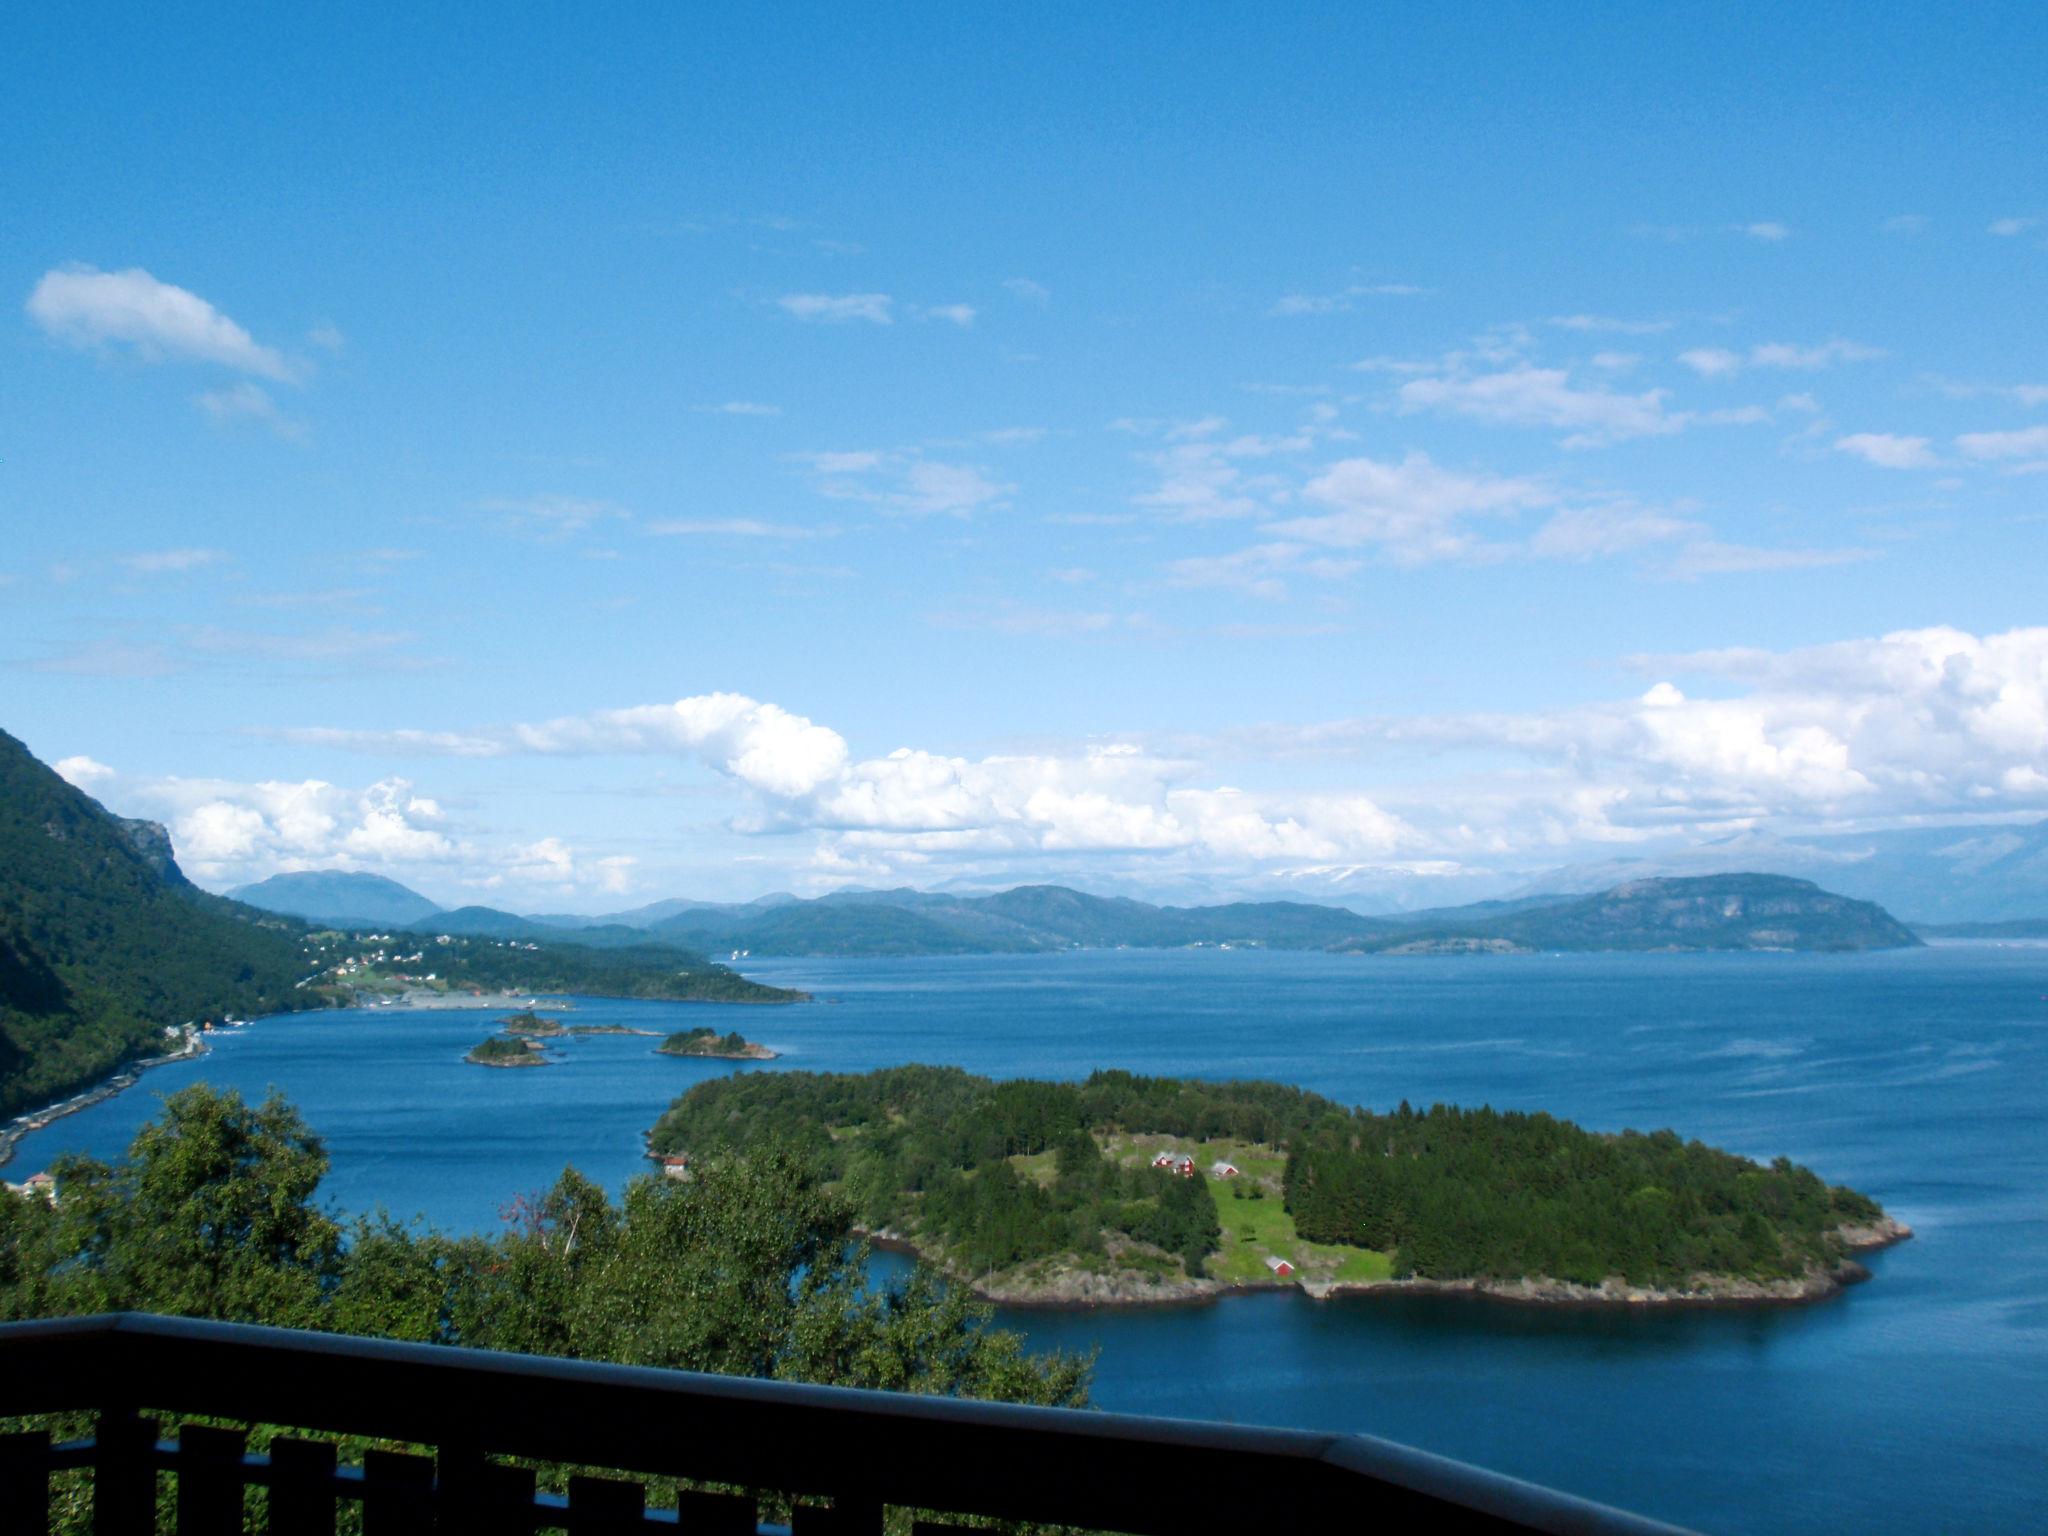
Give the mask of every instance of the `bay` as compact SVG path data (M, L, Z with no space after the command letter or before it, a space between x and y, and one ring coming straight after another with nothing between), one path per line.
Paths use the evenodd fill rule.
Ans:
M639 1137L668 1100L704 1077L743 1070L855 1070L925 1060L998 1076L1079 1077L1096 1068L1295 1082L1348 1103L1449 1102L1547 1110L1599 1129L1667 1127L1761 1159L1783 1154L1876 1196L1919 1236L1869 1261L1875 1278L1828 1303L1794 1308L1626 1312L1532 1308L1447 1298L1251 1296L1174 1309L1004 1314L1039 1347L1100 1348L1095 1400L1106 1409L1378 1434L1711 1531L2033 1529L2048 1518L2048 948L1947 945L1893 954L1356 958L1237 950L748 962L749 975L815 992L817 1005L760 1011L579 999L571 1021L666 1030L715 1020L785 1053L758 1067L660 1057L647 1036L577 1036L544 1071L486 1071L460 1061L493 1018L476 1012L358 1011L269 1019L219 1038L206 1058L152 1070L138 1087L28 1137L8 1175L17 1179L65 1150L115 1155L168 1091L194 1080L289 1096L326 1139L334 1164L324 1195L345 1211L382 1207L454 1230L489 1230L511 1196L543 1187L568 1163L616 1187L645 1168Z

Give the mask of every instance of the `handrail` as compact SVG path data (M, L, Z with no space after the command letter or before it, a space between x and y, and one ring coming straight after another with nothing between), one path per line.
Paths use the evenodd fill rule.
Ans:
M769 1381L137 1314L0 1324L0 1414L168 1412L426 1444L472 1457L509 1456L765 1489L874 1513L855 1525L878 1529L880 1508L895 1506L1136 1533L1307 1529L1364 1523L1431 1524L1454 1518L1476 1528L1607 1536L1671 1536L1677 1528L1374 1437L1249 1427Z

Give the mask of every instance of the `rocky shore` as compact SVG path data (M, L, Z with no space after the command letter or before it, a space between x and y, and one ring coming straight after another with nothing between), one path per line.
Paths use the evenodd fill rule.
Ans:
M1124 1270L1102 1272L1048 1261L1022 1273L962 1280L981 1299L1011 1307L1077 1308L1196 1304L1231 1295L1298 1292L1317 1300L1354 1296L1447 1295L1526 1305L1561 1306L1745 1306L1798 1304L1825 1299L1870 1276L1867 1268L1846 1256L1833 1267L1812 1269L1802 1276L1767 1281L1727 1275L1699 1275L1683 1287L1641 1287L1614 1276L1594 1286L1546 1278L1432 1280L1415 1278L1354 1282L1278 1279L1243 1284ZM1836 1228L1847 1252L1868 1252L1906 1240L1914 1234L1906 1225L1888 1217L1874 1224ZM894 1231L868 1233L875 1247L921 1256L917 1243Z
M96 1086L57 1103L23 1113L0 1130L0 1167L11 1162L19 1143L30 1134L43 1129L55 1121L108 1100L136 1084L142 1073L150 1068L205 1055L207 1048L202 1033L193 1030L179 1050L133 1062Z

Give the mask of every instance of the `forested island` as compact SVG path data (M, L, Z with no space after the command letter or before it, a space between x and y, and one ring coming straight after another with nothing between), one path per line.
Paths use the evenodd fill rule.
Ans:
M777 1052L746 1039L735 1030L722 1036L708 1026L699 1026L690 1030L672 1033L657 1050L662 1054L733 1060L770 1060L776 1058Z
M704 1158L787 1151L821 1171L878 1239L903 1243L993 1299L1020 1302L1132 1302L1193 1299L1235 1288L1299 1284L1317 1296L1352 1290L1441 1289L1536 1301L1633 1302L1802 1300L1828 1294L1862 1273L1848 1255L1908 1235L1870 1199L1782 1159L1765 1166L1665 1132L1602 1135L1547 1115L1439 1106L1379 1114L1264 1082L1204 1083L1100 1071L1081 1084L983 1079L952 1068L913 1066L864 1074L758 1073L701 1082L677 1100L650 1131L650 1151Z
M508 1034L487 1038L469 1051L464 1058L468 1063L493 1068L514 1068L537 1067L551 1064L550 1060L537 1044L521 1036Z

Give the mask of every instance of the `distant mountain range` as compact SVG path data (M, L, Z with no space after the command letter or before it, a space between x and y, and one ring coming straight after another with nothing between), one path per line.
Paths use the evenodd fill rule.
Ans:
M1880 907L1831 893L1801 879L1747 873L1627 882L1592 897L1553 893L1378 918L1344 908L1299 902L1245 902L1172 908L1053 886L1028 886L981 897L904 890L841 892L808 901L786 896L732 906L676 899L594 920L524 916L477 905L389 925L431 933L620 947L662 942L705 951L734 950L762 956L865 956L1043 952L1081 947L1165 948L1216 945L1369 953L1418 953L1487 950L1706 949L1852 950L1917 945L1919 939ZM347 926L369 892L341 884L330 888L337 924ZM301 909L314 884L287 888ZM268 894L258 885L240 893L252 901Z
M227 892L229 898L275 912L337 925L379 927L384 925L401 926L433 917L442 910L436 903L396 881L372 874L341 871L306 871L280 874Z
M1591 893L1633 879L1745 871L1783 873L1813 880L1829 889L1881 904L1914 925L1996 922L2048 918L2048 820L2029 824L1983 824L1784 839L1762 833L1751 833L1669 854L1572 865L1535 875L1521 888L1525 891Z

